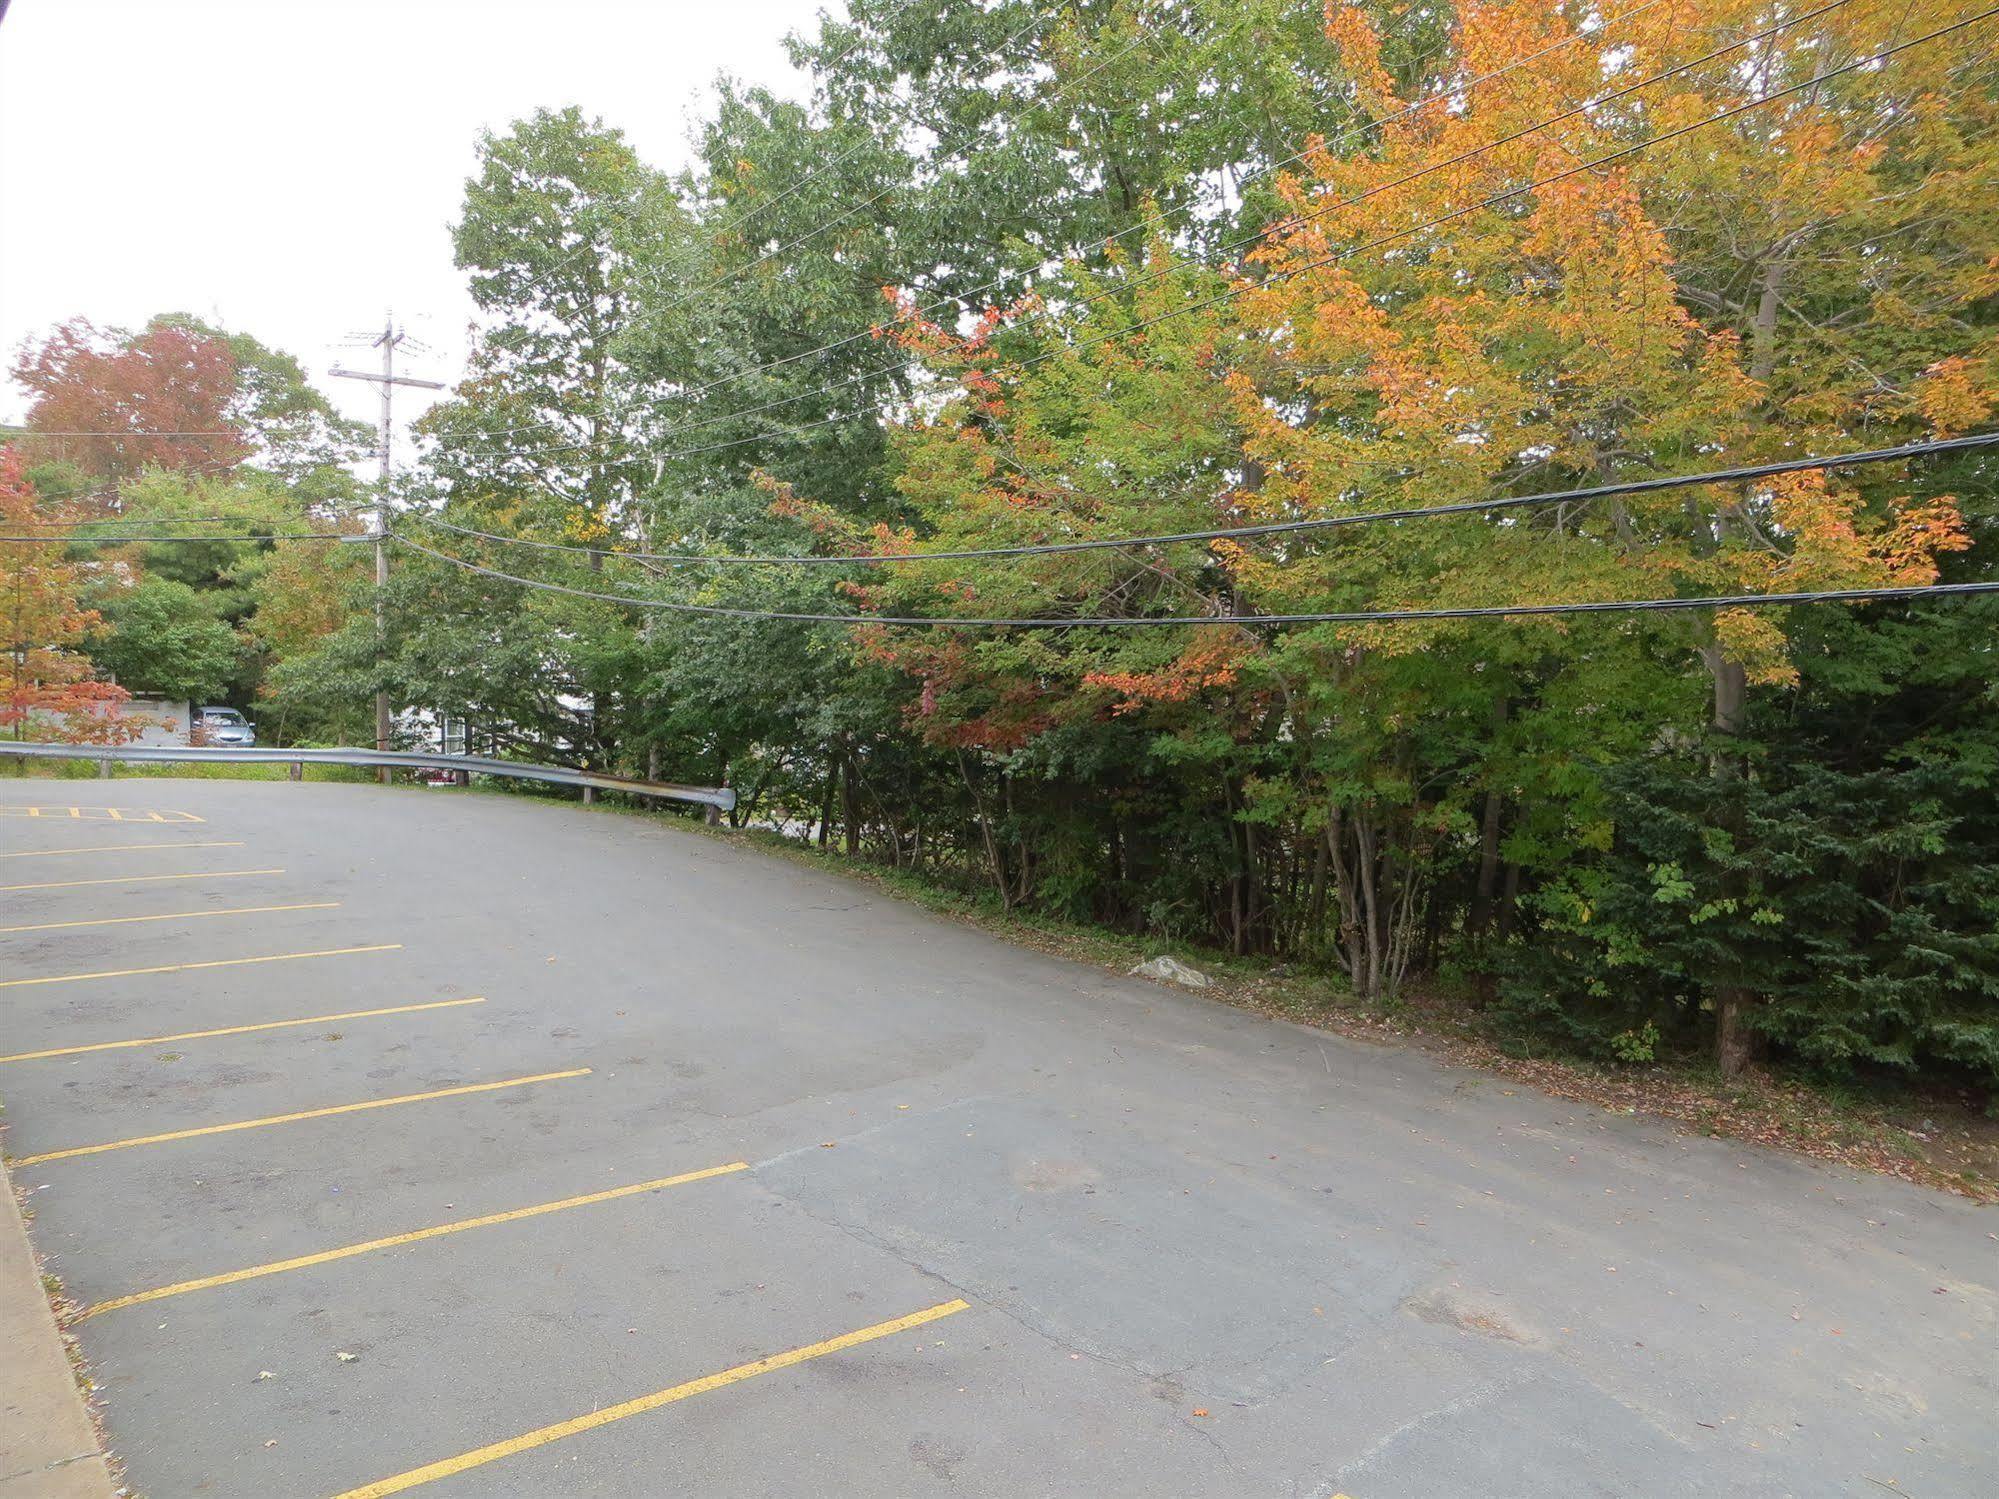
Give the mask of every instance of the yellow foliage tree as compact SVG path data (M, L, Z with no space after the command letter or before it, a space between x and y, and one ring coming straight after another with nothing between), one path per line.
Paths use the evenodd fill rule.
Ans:
M1646 8L1607 22L1593 6L1495 0L1461 6L1451 46L1423 78L1397 84L1367 11L1332 0L1327 19L1365 109L1389 118L1359 155L1314 151L1285 190L1292 211L1257 253L1238 306L1255 354L1229 376L1248 461L1232 508L1246 521L1393 508L1742 464L1964 430L1990 413L1993 346L1963 311L1992 290L1999 240L1987 140L1998 104L1979 68L1991 40L1977 26L1944 32L1964 11L1928 0L1844 0L1800 13L1748 0ZM1949 498L1914 501L1875 472L1822 473L1409 526L1362 526L1284 553L1229 551L1238 582L1268 609L1490 604L1927 583L1966 534ZM1739 609L1673 625L1712 676L1715 727L1742 730L1748 684L1789 678L1781 619ZM1325 668L1356 647L1404 653L1475 627L1440 624L1326 632Z

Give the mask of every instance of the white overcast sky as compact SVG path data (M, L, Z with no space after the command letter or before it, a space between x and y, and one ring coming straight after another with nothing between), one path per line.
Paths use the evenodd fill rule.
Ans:
M292 352L345 411L373 422L379 412L371 387L324 377L331 363L372 367L380 356L347 343L359 330L379 331L387 309L431 350L404 358L405 372L451 381L460 373L472 309L448 242L478 135L542 106L576 104L626 133L645 160L671 170L687 162L689 129L724 72L803 98L810 82L790 67L781 39L841 0L148 0L13 0L0 24L0 353L9 369L23 340L73 316L131 327L162 311L190 311ZM0 379L0 418L19 419L25 393ZM399 395L397 423L420 412L429 392Z

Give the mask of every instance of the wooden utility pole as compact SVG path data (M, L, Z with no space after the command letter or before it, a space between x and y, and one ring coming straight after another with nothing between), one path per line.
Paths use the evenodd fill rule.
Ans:
M372 343L382 351L382 368L379 374L335 367L328 372L334 377L358 379L378 384L381 404L378 441L379 499L374 531L378 665L384 651L386 637L385 596L389 573L386 520L389 506L393 448L392 406L394 389L399 386L438 390L446 388L442 383L395 374L394 352L407 335L394 327L392 316L385 317L383 332ZM385 689L375 694L376 750L391 749L391 714L388 694ZM391 780L391 770L382 768L378 777L384 785Z

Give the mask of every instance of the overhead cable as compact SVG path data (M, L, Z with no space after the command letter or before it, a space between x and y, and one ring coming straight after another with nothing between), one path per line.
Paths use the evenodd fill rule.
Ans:
M579 588L515 575L433 549L398 532L389 533L398 544L464 571L530 589L648 610L752 621L964 629L1036 630L1090 628L1120 629L1218 625L1236 627L1379 623L1646 612L1672 612L1702 609L1792 605L1822 602L1858 602L1915 597L1956 597L1999 592L1999 580L1773 593L1486 606L1271 614L1216 614L1171 616L978 618L847 614L764 610L697 604Z
M32 534L0 535L0 543L18 544L41 543L49 544L114 546L138 543L209 542L317 541L338 541L363 538L363 534L312 532L305 533L207 534L175 535L152 533L93 533L87 534L43 532Z
M1947 439L1924 440L1892 447L1779 460L1691 474L1655 476L1581 488L1293 520L1135 536L985 548L869 554L719 555L626 551L514 537L478 530L417 512L421 522L478 540L551 552L601 556L661 564L737 566L884 564L1011 558L1199 542L1226 541L1455 514L1475 514L1554 503L1579 502L1679 488L1746 481L1800 471L1831 470L1990 446L1999 442L1999 430Z

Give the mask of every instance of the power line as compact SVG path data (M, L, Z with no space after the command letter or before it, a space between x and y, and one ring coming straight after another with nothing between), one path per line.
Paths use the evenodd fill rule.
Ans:
M98 526L171 524L175 525L208 524L226 524L253 525L257 523L257 517L214 515L133 515L69 521L65 524ZM64 498L64 495L51 495L36 491L36 497L42 499Z
M79 522L93 525L152 524L162 521L175 525L196 524L255 524L255 519L241 516L213 515L184 516L180 515L159 516L131 516L106 518L102 520Z
M41 533L20 535L0 535L0 543L25 544L101 545L112 546L139 543L203 542L322 541L366 540L365 533L312 532L304 533L267 532L252 534L215 534L172 535L155 533L84 534Z
M1711 608L1782 606L1821 602L1858 602L1923 596L1952 597L1999 592L1999 580L1774 593L1398 610L1334 611L1287 614L1232 614L1074 618L966 618L770 611L687 603L585 589L522 577L435 550L398 533L390 533L399 544L465 571L527 588L596 601L667 612L765 622L996 629L1144 628L1213 625L1236 627L1376 623L1647 612L1672 612Z
M1278 522L1127 537L945 551L848 555L715 555L622 551L498 535L417 513L417 520L470 538L546 551L678 565L855 565L1012 558L1292 534L1362 524L1458 514L1473 514L1560 502L1577 502L1687 487L1743 481L1800 471L1837 469L1990 446L1999 442L1999 431L1943 439L1927 440L1885 448L1794 458L1685 475L1657 476L1581 488Z
M730 555L620 551L490 533L415 512L415 520L474 539L544 551L674 565L858 565L1001 559L1260 537L1448 515L1474 514L1554 503L1566 503L1763 478L1793 472L1830 470L1980 448L1999 443L1999 431L1838 454L1809 456L1684 475L1658 476L1582 488L1243 526L1068 542L926 552L865 554ZM269 533L172 535L131 531L0 536L0 541L114 545L134 542L308 540L358 540L363 533ZM175 517L178 523L229 523L240 517Z
M1847 2L1835 0L1830 4L1609 95L1602 96L1527 129L1340 202L1320 207L1301 217L1307 221L1416 180L1529 133L1550 127L1584 110L1594 108L1765 37L1775 31L1802 23ZM1585 38L1585 32L1573 31L1562 40L1470 80L1449 91L1431 95L1389 115L1351 127L1321 145L1321 150L1410 117L1429 107L1462 96L1533 61ZM670 430L682 433L749 416L919 367L922 360L907 361L757 406L674 427ZM723 376L677 395L684 402L750 377L875 338L881 330L873 327L815 348ZM964 299L990 291L1012 280L1039 275L1063 264L1077 253L1071 249L1058 258L1046 258L1025 272L1004 275L914 310L916 318L959 306ZM606 443L622 443L630 454L632 440L606 437L583 443L534 447L514 452L518 456L578 450ZM1157 280L1163 273L1154 273L1101 293L1079 299L1071 306L1081 308ZM488 443L522 432L549 428L547 422L534 422L489 433L469 434L475 442ZM1308 147L1252 173L1244 184L1306 159L1315 148ZM1262 231L1219 246L1216 255L1225 255L1262 241ZM1650 0L1604 22L1604 31L1663 2ZM1104 245L1114 244L1152 227L1143 221L1105 237Z

